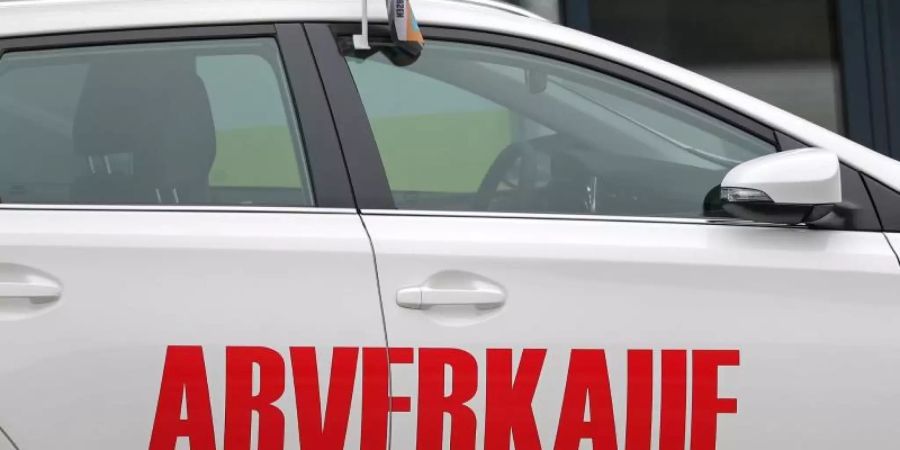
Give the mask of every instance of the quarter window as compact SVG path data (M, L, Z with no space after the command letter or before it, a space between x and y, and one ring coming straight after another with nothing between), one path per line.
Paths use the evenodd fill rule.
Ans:
M276 42L271 38L102 46L7 53L0 60L0 202L38 204L239 205L312 206L313 200L300 132L289 96Z
M683 217L694 218L723 216L717 188L726 173L737 164L775 151L774 145L720 120L660 94L613 77L570 64L528 54L476 45L432 41L417 62L407 67L395 67L380 53L364 58L349 55L347 59L370 120L397 208L405 209Z

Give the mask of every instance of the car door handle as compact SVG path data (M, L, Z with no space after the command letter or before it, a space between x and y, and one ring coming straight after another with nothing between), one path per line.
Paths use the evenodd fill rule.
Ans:
M45 280L34 280L36 281L18 282L4 282L0 281L0 299L27 299L40 301L41 300L51 300L61 297L61 289L59 285Z
M48 310L58 303L62 295L62 284L53 277L39 270L15 264L5 263L0 263L0 321L20 319L31 317Z
M461 272L446 272L434 276L422 286L401 289L397 292L396 301L399 306L412 309L425 309L437 306L472 306L485 309L496 308L503 306L506 300L506 294L501 287L480 277Z
M501 306L505 303L505 295L502 290L485 288L473 289L453 289L433 288L426 286L400 289L397 294L397 304L402 307L413 309L422 309L437 306L477 306L489 308L495 308Z

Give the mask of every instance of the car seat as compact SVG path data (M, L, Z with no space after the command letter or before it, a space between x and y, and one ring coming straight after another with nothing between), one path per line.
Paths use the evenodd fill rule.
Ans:
M73 203L132 204L206 204L210 201L208 177L216 152L216 136L208 94L202 81L196 73L194 57L168 54L151 55L105 56L91 63L78 105L73 127L74 152L86 158L87 170L73 185L71 194Z

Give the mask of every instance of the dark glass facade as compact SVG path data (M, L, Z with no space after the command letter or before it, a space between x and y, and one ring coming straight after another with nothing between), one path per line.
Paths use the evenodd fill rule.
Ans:
M591 3L591 29L593 33L641 50L690 69L786 109L835 131L843 131L843 110L840 104L840 80L833 4L827 0L596 0Z
M612 40L683 66L778 106L884 153L900 158L900 2L892 0L518 0L513 2L566 25Z

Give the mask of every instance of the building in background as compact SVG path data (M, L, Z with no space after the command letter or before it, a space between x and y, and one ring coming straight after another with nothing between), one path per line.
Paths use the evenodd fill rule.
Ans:
M508 0L557 22L618 42L680 65L727 84L840 133L881 152L900 159L900 0Z

